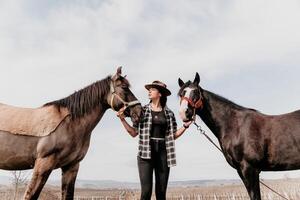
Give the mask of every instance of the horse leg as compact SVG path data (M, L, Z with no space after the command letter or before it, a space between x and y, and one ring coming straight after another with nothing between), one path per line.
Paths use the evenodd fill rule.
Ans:
M41 191L47 180L50 174L54 168L56 161L55 163L55 159L54 155L53 155L42 158L38 158L35 162L35 164L33 174L29 185L28 185L24 195L24 200L34 200L38 199L39 196Z
M241 166L238 170L237 168L238 173L242 180L246 188L251 200L261 200L260 186L259 183L259 175L260 171L252 167L248 164L244 165L246 166Z
M73 200L74 196L74 187L77 175L79 168L79 163L77 163L70 166L66 166L61 168L62 170L62 200Z

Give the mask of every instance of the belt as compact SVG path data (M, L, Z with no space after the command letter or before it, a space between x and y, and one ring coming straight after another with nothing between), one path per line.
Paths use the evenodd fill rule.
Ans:
M150 137L150 139L160 141L164 141L165 139L166 138L162 138Z

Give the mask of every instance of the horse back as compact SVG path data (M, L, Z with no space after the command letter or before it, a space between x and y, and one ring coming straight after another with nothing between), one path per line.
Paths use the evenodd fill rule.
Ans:
M233 145L232 147L239 150L237 161L245 160L252 165L263 170L269 171L270 170L274 171L281 170L290 170L300 168L300 110L289 113L280 115L265 115L261 113L253 111L246 114L243 119L239 119L242 121L238 129L239 141L236 141L237 145Z

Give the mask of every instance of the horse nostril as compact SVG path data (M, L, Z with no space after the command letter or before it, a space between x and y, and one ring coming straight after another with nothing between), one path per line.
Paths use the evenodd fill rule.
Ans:
M187 117L187 118L191 118L193 114L191 110L190 109L186 110L186 113L185 113Z
M138 114L141 114L138 116L143 117L144 116L144 112L142 111Z

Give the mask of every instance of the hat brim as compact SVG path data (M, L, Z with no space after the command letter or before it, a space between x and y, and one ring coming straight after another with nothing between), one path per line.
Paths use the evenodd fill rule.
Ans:
M159 90L161 94L166 96L170 96L171 94L170 90L167 89L167 88L154 84L148 84L144 86L146 87L145 88L148 90L151 88L155 88Z

